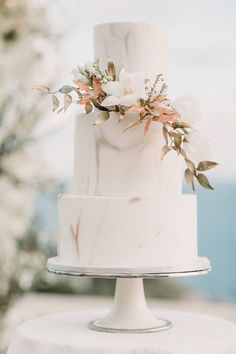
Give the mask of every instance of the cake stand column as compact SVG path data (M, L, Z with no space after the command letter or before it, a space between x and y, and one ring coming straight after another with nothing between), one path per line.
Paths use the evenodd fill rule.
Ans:
M90 322L89 327L91 329L99 331L112 332L133 332L137 333L142 332L152 332L164 330L170 328L172 324L170 321L154 317L147 307L144 291L143 280L142 278L118 278L116 281L116 286L113 306L110 312L106 317Z

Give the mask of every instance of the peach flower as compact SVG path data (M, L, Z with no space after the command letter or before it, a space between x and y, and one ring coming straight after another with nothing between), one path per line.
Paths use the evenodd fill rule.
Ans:
M93 98L93 97L90 93L86 93L84 94L83 94L81 98L79 100L79 104L83 105L91 103L91 101Z
M134 112L141 113L145 111L145 107L144 107L137 103L137 104L132 105L129 110L130 112Z
M92 82L93 84L93 89L96 97L97 97L103 92L102 88L102 84L101 83L98 79L95 78L94 77Z
M163 123L170 122L174 122L179 119L180 115L179 114L175 109L168 107L161 106L158 104L154 105L152 105L151 108L152 112L156 119L154 120L157 120Z
M84 90L88 90L89 86L88 83L78 80L73 80L74 83L79 89Z

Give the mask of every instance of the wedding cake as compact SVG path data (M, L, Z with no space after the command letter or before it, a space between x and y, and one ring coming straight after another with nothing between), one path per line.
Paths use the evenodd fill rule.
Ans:
M81 266L100 267L160 267L186 264L196 261L198 256L197 237L197 219L196 196L181 194L182 174L180 157L172 150L163 160L159 159L164 142L161 125L157 124L151 126L148 133L144 135L143 127L139 126L124 133L126 126L136 118L137 112L127 112L125 119L118 123L117 112L112 112L108 121L103 124L95 125L97 111L81 114L75 120L74 162L75 172L75 186L73 194L63 194L58 197L59 219L59 240L58 250L60 261L65 264L73 264ZM119 73L123 67L128 73L142 72L149 77L153 77L157 71L165 74L166 54L165 34L161 28L143 23L108 23L95 26L94 32L94 58L99 58L101 67L105 68L108 57L112 59Z

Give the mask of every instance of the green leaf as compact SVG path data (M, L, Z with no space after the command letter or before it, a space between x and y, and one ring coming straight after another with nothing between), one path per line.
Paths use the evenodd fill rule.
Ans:
M218 164L218 163L211 161L202 161L198 164L197 169L199 171L205 171L213 168L217 166Z
M53 94L52 96L53 108L53 112L59 107L59 103L60 104L58 99L56 95Z
M195 190L194 181L194 177L191 171L187 168L185 171L184 176L185 174L185 179L187 183L192 189L194 192Z
M33 90L37 90L38 91L45 94L49 94L50 93L50 89L47 87L43 85L38 85L34 87L33 86Z
M185 159L186 164L189 170L190 170L193 175L196 175L196 169L194 164L191 160L187 159Z
M204 188L211 190L215 190L214 189L210 184L207 178L204 174L200 173L196 176L198 181Z
M74 87L70 86L66 86L68 85L64 86L60 89L59 90L60 93L65 94L69 93L74 90Z
M162 161L164 157L170 150L171 152L171 147L167 146L169 145L165 145L162 147L161 154L161 159Z
M165 140L166 144L167 146L168 144L168 131L166 127L165 126L164 124L163 126L163 136Z
M72 99L71 95L67 94L65 94L64 97L64 111L66 111L66 110L70 105L72 103Z
M102 112L100 113L99 113L95 122L94 125L98 125L103 123L108 120L110 116L109 112Z

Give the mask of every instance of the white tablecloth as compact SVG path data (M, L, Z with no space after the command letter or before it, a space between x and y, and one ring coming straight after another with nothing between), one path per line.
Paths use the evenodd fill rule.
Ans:
M157 317L167 318L173 322L173 328L162 332L143 334L116 334L96 332L88 329L86 324L90 321L105 315L108 311L85 311L70 313L65 313L41 317L26 322L18 327L10 345L7 354L119 354L210 354L236 354L236 324L229 321L214 317L198 314L173 311L161 310L156 313Z

